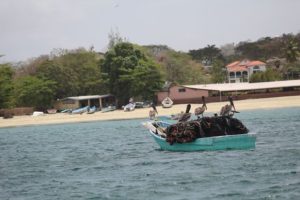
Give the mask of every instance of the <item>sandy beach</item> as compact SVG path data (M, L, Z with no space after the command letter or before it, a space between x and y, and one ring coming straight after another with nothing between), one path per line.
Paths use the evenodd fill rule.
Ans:
M32 117L34 116L16 116L10 119L6 119L0 118L0 128L7 127L11 127L32 125L53 124L69 123L86 122L92 121L113 120L131 119L144 118L148 118L148 115L150 108L143 108L141 109L137 109L131 112L125 112L122 110L118 110L111 112L104 113L98 112L91 114L67 114L63 113L51 114L46 114L42 116ZM287 97L266 98L262 99L252 99L236 101L235 102L236 109L239 111L255 109L271 109L275 108L296 107L300 107L300 96L291 96ZM157 108L159 115L158 116L175 114L185 110L186 104L178 104L180 105L175 105L171 108L166 109L159 106ZM212 115L212 113L218 113L221 107L225 105L225 102L209 103L207 105L208 109L205 115ZM201 106L201 104L192 104L191 112L193 112L195 108Z

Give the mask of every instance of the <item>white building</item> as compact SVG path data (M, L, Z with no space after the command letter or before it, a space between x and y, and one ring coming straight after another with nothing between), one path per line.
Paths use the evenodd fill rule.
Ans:
M241 60L243 61L236 61L232 63L231 63L226 66L228 79L229 83L249 82L249 80L252 74L253 74L260 71L266 71L266 63L259 61Z

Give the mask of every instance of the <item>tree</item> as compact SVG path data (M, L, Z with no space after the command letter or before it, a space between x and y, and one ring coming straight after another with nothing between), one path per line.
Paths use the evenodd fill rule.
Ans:
M133 70L132 75L134 80L133 83L132 87L134 96L140 96L142 99L149 100L154 98L154 92L158 91L162 86L161 75L156 64L150 60L147 61L141 61L139 65Z
M208 46L202 49L194 50L190 50L189 53L192 57L193 59L198 60L203 63L203 64L208 66L212 64L212 62L216 59L224 59L221 53L221 50L214 45L208 45Z
M224 66L224 62L221 60L216 60L211 64L213 65L212 68L212 82L215 83L222 83L226 81L226 75Z
M296 47L300 48L300 34L295 35L291 34L283 34L282 36L278 37L270 38L272 37L265 37L261 38L258 40L253 42L249 41L240 42L236 47L235 50L236 54L234 54L240 58L237 59L245 59L243 58L252 59L256 59L265 61L272 58L276 57L280 58L289 56L286 52ZM293 50L288 53L289 54L293 54ZM294 44L292 45L290 44L291 40ZM289 46L290 45L290 48L286 48ZM227 55L226 58L228 60Z
M11 64L0 64L0 108L7 108L12 106L12 98L11 100L13 89L13 77L14 71L10 65Z
M27 60L28 61L22 62L21 62L16 70L15 74L15 78L19 78L20 77L32 75L33 77L36 74L37 70L38 67L42 64L48 60L49 60L49 56L45 55L43 55L36 58L32 58Z
M161 66L161 71L165 80L169 82L173 82L181 84L194 84L205 83L209 82L210 77L204 72L202 64L192 60L191 56L185 53L176 51L171 49L166 46L160 45L154 45L150 46L145 46L141 48Z
M236 53L240 55L242 58L253 59L260 59L262 54L263 54L263 50L261 49L257 43L253 42L240 42L235 49Z
M53 81L41 79L38 78L33 76L28 76L20 78L16 81L15 86L15 94L14 96L16 100L16 105L19 106L27 106L34 107L38 109L45 109L51 107L53 102L56 87L56 83Z
M282 74L275 70L269 68L264 72L257 72L251 75L250 80L250 82L264 82L275 81L282 80Z
M168 52L165 56L162 62L164 63L165 68L166 80L170 82L176 82L182 84L180 83L188 82L185 80L185 76L187 71L186 67L187 67L185 60L183 57L184 56L179 54L181 53L173 52Z
M69 51L50 60L49 59L40 65L37 70L37 76L42 79L51 80L57 83L57 88L55 98L61 98L69 96L86 95L99 94L103 92L107 92L103 86L103 82L102 82L98 56L95 52L89 51L84 50L86 49L79 49L77 50Z
M294 61L296 62L289 63L288 62L284 68L284 72L286 80L287 79L299 79L300 77L300 61Z
M119 43L126 42L127 42L127 39L126 38L122 38L119 32L118 31L114 31L112 29L108 36L109 40L108 47L107 45L108 49L109 50L113 48L113 47Z
M121 106L127 103L129 98L133 96L141 96L144 98L149 98L154 96L154 92L160 89L162 84L161 76L159 72L158 67L155 63L145 56L146 55L137 49L130 43L119 43L112 49L105 54L105 58L101 64L101 70L106 78L107 82L106 82L110 92L115 95L118 101L118 106Z
M297 57L299 56L299 51L297 42L294 40L292 39L288 41L286 46L285 49L285 55L286 59L289 63L293 63L293 62L297 61Z

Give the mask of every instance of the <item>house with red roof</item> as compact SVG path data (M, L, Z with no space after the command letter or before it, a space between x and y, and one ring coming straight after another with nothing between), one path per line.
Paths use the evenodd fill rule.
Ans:
M266 71L266 63L260 61L254 60L256 61L245 60L241 60L243 61L236 61L231 63L226 66L227 74L229 83L249 82L249 80L252 74L253 74L260 71Z

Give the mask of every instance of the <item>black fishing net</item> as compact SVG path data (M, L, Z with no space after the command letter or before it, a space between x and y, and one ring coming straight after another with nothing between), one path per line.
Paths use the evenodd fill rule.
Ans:
M227 135L244 134L248 133L248 130L241 121L235 118L229 117L225 117L205 117L201 119L184 122L180 122L169 126L165 131L167 136L166 141L171 144L176 143L185 143L194 141L198 138L218 136Z

